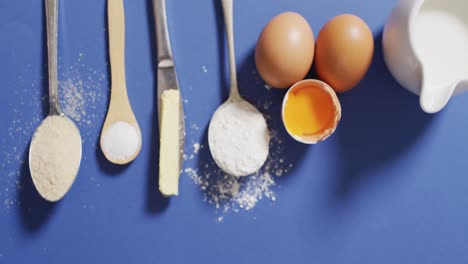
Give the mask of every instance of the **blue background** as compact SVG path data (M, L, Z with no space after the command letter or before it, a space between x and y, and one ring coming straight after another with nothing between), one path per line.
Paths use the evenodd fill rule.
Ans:
M204 202L200 188L185 174L181 177L179 197L166 200L159 195L157 187L158 137L155 110L155 37L151 0L125 0L126 28L126 64L129 95L142 130L144 144L139 157L130 166L118 167L106 162L96 144L108 101L108 68L105 0L60 1L59 48L61 75L79 62L76 72L83 78L95 78L94 71L105 75L94 87L104 95L86 110L95 114L91 124L79 123L84 141L82 167L75 183L65 199L53 205L43 201L32 187L27 164L27 150L32 133L46 113L47 105L39 100L47 91L43 0L0 1L0 81L2 93L0 97L0 199L0 234L0 263L332 263L468 263L468 153L467 94L452 99L449 106L436 115L427 115L420 110L417 97L400 87L389 74L382 60L381 39L382 27L396 1L354 0L343 1L277 0L235 1L235 34L240 88L242 93L253 102L266 97L274 102L269 111L273 118L271 126L284 138L286 160L295 165L292 171L276 180L277 201L261 200L253 210L227 214L222 222L216 221L219 214L213 206ZM304 146L287 138L280 120L280 104L285 91L266 90L256 73L252 55L256 40L264 25L275 15L284 11L298 11L309 21L316 35L327 20L341 13L359 14L370 26L376 38L375 58L369 72L357 89L340 96L344 117L336 133L328 140L316 146ZM187 149L194 142L206 142L206 127L212 113L227 96L227 66L221 8L218 0L168 1L168 16L174 55L183 95L188 101L185 105L188 125L197 124L201 130L187 134ZM205 148L198 157L211 159ZM195 167L196 159L185 165Z

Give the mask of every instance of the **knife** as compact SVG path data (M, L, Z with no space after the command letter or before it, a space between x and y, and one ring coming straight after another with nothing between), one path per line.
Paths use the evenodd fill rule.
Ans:
M166 4L166 0L153 0L156 29L158 61L157 85L158 115L160 134L159 189L164 196L178 195L178 183L183 161L183 156L185 137L185 128L183 102L180 95L180 91L170 43L167 21ZM176 119L177 124L174 123Z

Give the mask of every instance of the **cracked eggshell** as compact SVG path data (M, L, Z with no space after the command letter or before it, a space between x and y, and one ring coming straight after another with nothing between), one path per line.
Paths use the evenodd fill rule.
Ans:
M340 102L334 90L331 86L324 82L319 80L313 79L306 79L298 82L291 87L286 94L283 100L282 109L282 120L288 134L297 141L306 144L316 144L326 139L332 135L335 131L341 119L341 115L342 111ZM334 112L333 116L329 122L326 126L326 128L312 135L302 136L296 135L291 132L286 124L285 117L285 109L289 99L289 95L297 89L302 89L304 88L317 89L321 89L327 93L332 101L334 108Z

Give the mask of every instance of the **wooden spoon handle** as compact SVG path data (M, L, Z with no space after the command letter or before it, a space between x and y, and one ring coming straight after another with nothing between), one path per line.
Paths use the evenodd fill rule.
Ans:
M108 0L108 16L109 38L109 53L111 69L111 82L112 87L111 94L111 102L114 101L127 98L125 78L125 21L123 0Z

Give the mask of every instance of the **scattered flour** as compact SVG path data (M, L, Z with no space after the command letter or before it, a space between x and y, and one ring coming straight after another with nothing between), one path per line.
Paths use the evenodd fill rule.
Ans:
M198 154L198 153L200 149L200 144L199 143L195 143L193 146L194 152L194 154Z
M277 178L289 173L293 169L294 165L288 161L285 157L283 140L279 132L275 130L272 124L276 121L270 115L266 114L265 117L270 126L270 151L267 159L262 169L253 175L246 177L235 177L228 175L221 170L212 159L203 160L202 154L210 151L207 149L203 150L205 146L197 142L193 143L193 147L190 153L185 153L184 156L187 160L185 164L184 173L191 178L194 183L199 187L203 194L205 202L211 205L215 208L218 215L216 219L219 222L223 222L227 213L253 210L262 199L273 202L278 198L275 192ZM267 96L258 100L257 107L267 114L274 104L271 98ZM199 135L200 131L198 124L191 124L187 133L192 137ZM196 145L200 145L200 149L196 150Z
M23 183L20 179L25 166L27 166L28 160L26 155L30 140L34 132L47 113L46 108L48 97L42 93L47 90L45 79L47 79L39 69L28 64L15 82L5 84L13 88L13 92L17 100L8 103L9 114L11 118L3 122L9 136L0 138L0 209L6 210L19 206L18 193L23 188ZM63 112L72 119L81 129L83 142L90 141L86 144L95 147L96 136L93 131L101 126L105 113L105 102L108 92L105 74L87 66L82 61L85 55L81 54L73 65L65 67L59 63L59 90ZM31 111L23 111L23 109L31 109ZM98 186L98 181L92 181ZM23 76L30 76L26 80ZM83 160L88 159L84 155ZM85 167L86 162L82 162Z
M209 153L209 149L202 144L196 142L192 142L193 146L189 152L184 154L184 158L186 159L184 173L191 178L197 187L199 187L204 197L204 201L214 207L217 214L216 221L220 223L224 221L227 214L233 212L235 213L254 209L261 200L272 202L276 201L277 197L275 191L278 187L275 181L280 177L287 174L293 169L294 165L287 160L282 135L274 129L277 125L278 117L273 109L280 103L276 99L271 93L257 100L257 107L262 110L270 129L270 148L268 157L263 167L256 174L246 177L234 177L226 174L219 168L211 158L206 159L204 154ZM191 123L188 127L187 133L192 137L201 136L202 129L195 123ZM252 69L253 84L261 87L265 84L255 69ZM197 143L201 146L197 153L196 147ZM193 90L189 85L189 91Z
M59 81L59 88L62 94L62 99L61 103L63 112L80 125L85 125L89 126L96 125L92 123L99 118L96 112L95 114L96 106L96 102L104 101L105 90L99 89L90 89L90 87L97 87L97 84L91 84L82 80L65 79L67 80ZM104 75L100 75L97 80L101 81L104 80Z
M247 177L237 177L231 176L223 172L213 161L200 165L195 168L188 167L183 170L200 188L203 192L205 197L205 201L212 205L222 213L226 213L230 211L249 210L253 209L262 198L272 201L276 201L276 195L273 188L276 184L275 177L280 177L289 172L293 166L279 161L282 160L283 148L281 144L282 140L278 137L276 131L271 132L272 137L270 143L271 147L270 154L264 166L259 172Z
M87 126L98 127L103 124L95 121L101 120L104 116L103 112L99 113L97 110L97 105L103 103L106 99L109 91L107 86L104 83L106 77L104 73L100 73L82 63L83 54L81 52L78 60L75 64L64 70L64 74L59 81L59 92L61 96L61 102L62 110L65 114L76 122L77 122L78 126Z

